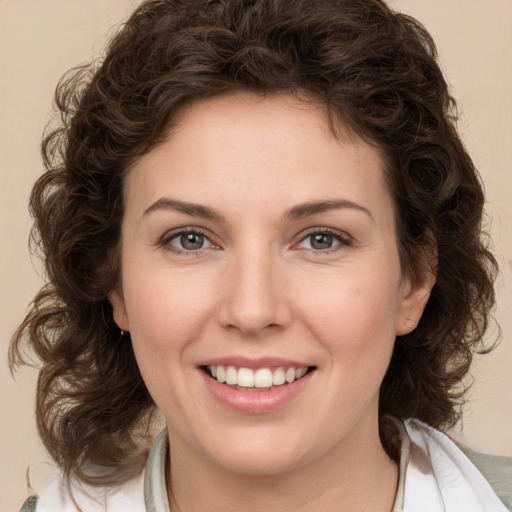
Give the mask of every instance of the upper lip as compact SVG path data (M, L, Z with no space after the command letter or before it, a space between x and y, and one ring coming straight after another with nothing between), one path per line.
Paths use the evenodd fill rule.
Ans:
M313 365L300 361L277 357L272 357L250 358L243 356L226 356L206 360L199 363L198 366L233 366L239 368L247 368L251 369L268 368L288 367L301 368L308 367Z

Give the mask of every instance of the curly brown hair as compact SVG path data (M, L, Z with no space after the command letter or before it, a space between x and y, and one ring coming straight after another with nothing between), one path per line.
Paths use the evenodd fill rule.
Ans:
M34 299L31 310L13 337L10 352L12 366L23 362L25 342L41 362L37 393L37 425L44 444L68 477L73 475L92 484L99 480L89 472L90 465L105 468L100 482L107 476L118 481L139 470L145 456L141 451L155 405L139 373L129 335L120 336L107 295L118 282L120 229L123 213L123 179L135 160L163 140L181 108L189 102L238 90L249 90L264 94L283 92L312 99L326 106L334 131L340 118L355 133L381 150L387 165L386 176L396 204L398 246L404 271L413 272L422 256L420 251L435 245L438 254L437 281L418 327L411 333L397 338L391 363L381 387L380 413L402 418L416 417L435 427L444 429L458 421L463 394L461 383L469 369L473 353L480 348L494 302L493 283L497 267L482 229L484 196L478 174L457 133L454 101L438 66L435 45L427 31L413 18L392 11L380 0L150 0L143 3L112 40L100 65L77 68L61 80L56 92L56 104L61 114L61 126L47 135L42 143L46 171L34 186L29 205L35 220L32 236L45 261L48 283Z

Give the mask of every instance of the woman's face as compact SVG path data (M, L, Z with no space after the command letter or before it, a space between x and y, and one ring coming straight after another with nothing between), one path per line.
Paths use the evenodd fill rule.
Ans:
M262 98L246 92L199 102L187 107L167 140L140 159L130 171L125 184L125 213L122 229L122 283L110 296L117 325L131 333L136 357L146 385L168 423L172 454L182 454L227 470L251 474L284 472L344 452L378 444L377 420L379 388L391 357L395 336L409 331L419 318L431 286L431 280L403 277L396 248L394 207L383 176L383 161L377 150L347 132L341 141L333 137L322 110L284 95Z

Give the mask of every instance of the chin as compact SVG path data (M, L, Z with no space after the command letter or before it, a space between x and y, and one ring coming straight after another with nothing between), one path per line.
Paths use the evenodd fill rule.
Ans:
M229 472L244 475L260 476L281 474L289 472L302 466L306 465L319 455L322 450L322 446L310 447L309 454L301 450L307 443L299 441L298 436L286 430L286 432L276 432L276 428L257 428L242 429L238 432L230 434L209 444L209 446L204 446L209 458L214 465Z

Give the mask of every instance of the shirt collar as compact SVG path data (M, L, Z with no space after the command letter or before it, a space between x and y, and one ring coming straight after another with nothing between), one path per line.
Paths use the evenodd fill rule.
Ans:
M486 480L466 457L447 436L418 420L413 419L403 422L395 420L401 441L401 450L399 466L399 479L396 498L392 512L422 512L427 507L430 512L445 512L449 510L462 510L469 512L507 511ZM168 432L165 428L155 439L147 460L144 481L144 496L147 512L170 512L166 481L166 464L169 448Z

